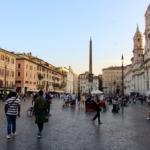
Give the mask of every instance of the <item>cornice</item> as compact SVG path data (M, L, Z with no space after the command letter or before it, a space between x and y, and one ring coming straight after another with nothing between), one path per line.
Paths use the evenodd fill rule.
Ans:
M8 54L13 56L16 57L17 57L15 53L13 52L11 52L7 50L0 48L0 52L1 51Z

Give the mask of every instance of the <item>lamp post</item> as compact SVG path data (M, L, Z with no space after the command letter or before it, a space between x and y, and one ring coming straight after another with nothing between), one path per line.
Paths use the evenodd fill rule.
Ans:
M56 81L55 77L54 80L52 81L54 81L53 86L54 94L55 92L55 88L56 84L55 80Z
M4 61L4 66L5 64L4 69L4 97L6 97L7 93L7 63L8 59L7 58L7 54L5 54Z
M122 107L124 104L123 100L124 98L124 67L123 62L124 58L122 53L121 61L122 59Z
M4 72L4 95L6 97L7 85L6 84L7 81L6 81L6 76L7 76L7 66L5 61L5 72ZM6 60L5 60L6 61Z

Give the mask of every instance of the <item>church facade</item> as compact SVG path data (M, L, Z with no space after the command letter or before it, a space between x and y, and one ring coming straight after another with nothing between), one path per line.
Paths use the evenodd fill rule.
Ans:
M133 38L133 56L131 59L131 64L126 66L124 78L124 90L125 94L138 93L144 95L149 95L150 93L150 5L149 5L146 11L145 16L145 29L144 36L142 32L140 32L138 25L137 28ZM143 43L143 39L145 36L145 46Z

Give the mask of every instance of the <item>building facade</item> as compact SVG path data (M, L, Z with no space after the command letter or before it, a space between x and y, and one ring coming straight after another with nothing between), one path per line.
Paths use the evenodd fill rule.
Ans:
M10 52L6 50L0 48L0 89L1 91L14 90L15 88L15 77L16 61L16 55L12 52Z
M99 77L97 76L93 76L92 89L91 88L91 83L89 81L89 72L85 72L84 74L80 74L79 77L79 85L80 93L83 94L87 94L91 91L89 91L90 88L92 92L93 91L99 90Z
M17 54L16 69L16 91L18 92L25 93L31 91L36 91L37 89L37 64L32 61L27 55L21 54Z
M130 94L133 92L135 92L144 95L149 95L150 93L150 5L149 5L146 11L145 16L145 33L144 31L145 39L145 46L143 46L143 36L142 32L140 32L138 27L137 26L136 32L133 39L134 46L133 51L133 58L131 59L130 70L129 67L127 72L126 70L125 79L124 77L125 85L125 92L126 94ZM132 80L129 84L129 79L131 79L132 77Z
M68 67L70 68L62 67L58 67L57 70L62 73L62 79L61 83L62 89L63 89L65 93L78 93L78 75L75 73L74 72L70 66Z
M89 73L87 72L84 73L79 75L79 85L80 93L84 94L85 93L89 93Z
M31 52L26 54L24 53L20 54L15 54L17 55L16 68L16 86L17 92L25 93L28 92L35 92L41 89L45 91L58 92L64 92L62 88L61 89L61 85L63 78L63 74L59 71L52 65L39 58L32 56Z
M102 74L103 88L103 92L106 94L117 94L115 93L119 94L121 93L122 83L122 67L118 66L114 66L116 67L110 67L102 69Z
M66 92L69 93L73 93L74 92L73 88L74 82L74 75L73 71L69 65L69 68L67 74L67 81Z
M79 87L78 86L78 75L74 73L74 77L72 78L74 78L73 83L73 93L77 94L78 92Z

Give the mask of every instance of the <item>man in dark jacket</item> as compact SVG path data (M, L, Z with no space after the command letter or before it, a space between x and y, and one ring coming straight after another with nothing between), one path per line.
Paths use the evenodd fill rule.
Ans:
M48 114L51 115L50 112L51 98L52 100L51 94L47 92L45 97L47 104Z
M97 117L98 119L98 124L101 124L100 115L101 108L100 107L100 101L98 95L95 96L95 100L93 100L93 101L95 105L96 114L95 115L92 120L94 121Z
M37 123L38 129L39 130L37 136L39 138L41 138L42 134L41 135L44 126L44 122L46 122L47 110L47 105L46 101L43 97L43 91L41 91L43 90L39 91L38 96L35 101L34 108L35 118L35 120L36 118L35 123Z

